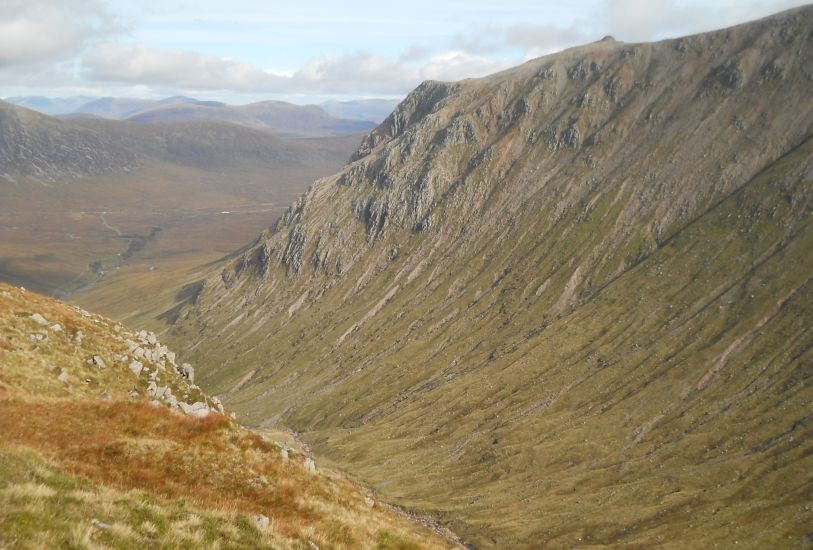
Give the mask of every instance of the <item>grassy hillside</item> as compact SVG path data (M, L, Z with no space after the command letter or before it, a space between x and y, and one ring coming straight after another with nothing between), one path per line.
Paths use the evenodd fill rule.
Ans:
M185 548L452 548L453 544L418 526L376 500L376 496L330 471L317 470L303 450L276 444L271 439L233 423L218 404L195 387L187 365L177 365L174 355L147 333L133 333L114 322L74 307L6 285L0 285L0 546L17 548L92 547L125 548L162 547Z
M622 44L610 39L548 56L483 79L420 85L366 141L338 175L319 181L249 248L209 277L181 312L171 336L200 367L200 383L221 395L246 423L295 429L318 454L346 468L400 504L436 514L478 547L559 547L619 545L707 548L737 544L757 548L802 545L813 523L813 469L811 427L813 324L813 101L813 9L807 7L731 29L652 44Z

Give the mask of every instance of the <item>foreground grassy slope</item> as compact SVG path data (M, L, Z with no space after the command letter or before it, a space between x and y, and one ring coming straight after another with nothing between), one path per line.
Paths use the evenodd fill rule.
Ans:
M607 40L542 58L485 79L422 85L368 138L343 172L316 183L279 222L238 258L208 279L180 317L173 336L201 368L201 384L219 393L247 423L294 428L322 455L349 470L401 504L435 513L478 547L521 547L631 544L648 547L787 546L803 544L813 522L811 411L813 204L813 9L807 7L740 27L654 44L629 45Z
M218 404L174 371L174 357L153 341L153 335L134 335L118 324L75 307L0 284L0 546L20 548L66 547L106 547L261 548L447 548L453 545L376 502L373 495L336 474L309 468L308 457L292 448L286 451L257 433L242 429L216 410ZM194 412L184 415L161 390L168 387L177 400L197 405Z

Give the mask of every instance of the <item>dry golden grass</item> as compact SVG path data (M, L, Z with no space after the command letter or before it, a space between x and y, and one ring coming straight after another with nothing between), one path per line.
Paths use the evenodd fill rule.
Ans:
M306 547L311 542L322 548L447 548L454 545L382 506L367 507L367 491L332 472L308 472L302 454L292 451L289 459L283 458L280 447L257 433L238 426L222 414L214 413L199 419L132 395L133 388L143 393L144 377L137 379L124 364L110 359L131 335L119 325L65 304L0 284L0 331L4 344L0 352L0 462L0 530L15 534L13 539L0 537L0 545L23 542L22 547L85 546L108 546L125 548L159 540L164 547ZM113 495L130 495L134 492L149 497L150 504L124 510ZM74 502L79 509L92 509L104 526L92 522L95 517L77 513L82 519L68 523L63 501ZM75 481L54 485L46 482L45 470L54 471ZM30 317L33 312L62 327L61 332L41 327ZM101 354L109 363L104 370L87 363L86 357ZM268 531L261 533L253 521L260 514L269 518ZM37 467L5 467L17 460L37 462ZM28 334L46 330L48 338L34 343ZM176 394L180 395L186 382L176 376ZM173 514L178 505L195 513ZM85 336L79 345L74 340L79 330ZM62 371L69 373L66 382L57 378ZM34 451L36 459L19 458ZM216 523L210 530L200 525ZM109 397L98 397L101 388Z

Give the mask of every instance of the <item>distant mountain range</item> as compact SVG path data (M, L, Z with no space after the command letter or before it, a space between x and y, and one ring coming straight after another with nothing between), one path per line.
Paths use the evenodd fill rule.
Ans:
M242 124L202 118L161 116L148 120L157 124L138 124L132 120L108 120L95 118L58 119L0 101L0 178L12 181L29 178L45 181L60 181L72 178L128 173L143 165L164 162L202 168L225 166L254 161L272 169L275 163L287 166L312 163L329 149L333 155L332 146L325 149L326 142L315 140L290 140ZM302 111L297 111L287 119L277 118L290 127L295 126ZM315 121L303 123L303 134L317 125ZM361 136L347 133L348 143L357 143ZM338 148L344 150L349 147L341 143Z
M333 101L319 105L300 105L279 101L265 101L244 105L230 105L215 101L203 101L183 96L174 96L159 100L108 97L102 98L83 97L49 98L37 96L9 97L6 102L53 116L72 119L97 117L114 120L129 120L141 123L160 123L190 121L224 121L289 138L329 137L368 131L384 120L397 104L396 100L376 99L347 101L343 102Z
M382 122L393 111L400 101L393 99L368 99L364 100L338 101L330 101L320 104L321 108L331 115L336 117L357 120L365 120L378 123Z

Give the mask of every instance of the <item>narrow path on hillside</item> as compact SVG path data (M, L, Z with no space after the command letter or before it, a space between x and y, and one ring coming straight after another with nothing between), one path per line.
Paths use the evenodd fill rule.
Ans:
M118 229L115 227L110 225L107 220L105 216L106 216L107 212L100 212L99 216L104 226L109 229L113 231L120 237L122 236L122 232Z

